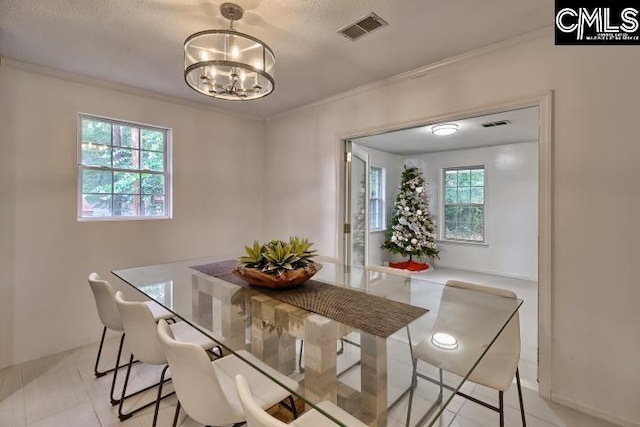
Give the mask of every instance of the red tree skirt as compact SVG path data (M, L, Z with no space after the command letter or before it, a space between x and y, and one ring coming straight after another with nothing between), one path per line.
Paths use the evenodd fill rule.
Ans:
M395 263L391 262L389 263L389 267L394 268L402 269L412 271L421 271L426 270L430 268L429 264L423 263L418 263L411 260L407 260L409 261Z

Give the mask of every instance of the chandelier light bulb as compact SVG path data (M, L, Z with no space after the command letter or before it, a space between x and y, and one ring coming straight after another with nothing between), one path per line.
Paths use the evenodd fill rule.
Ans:
M243 82L244 82L246 78L246 74L244 70L240 72L240 81Z
M431 130L434 135L443 136L450 135L458 131L459 126L456 124L450 123L446 123L448 124L443 124L432 126Z
M257 61L254 63L254 67L260 70L262 70L262 65L261 61Z
M240 51L238 47L238 46L233 45L231 49L231 58L234 59L238 59L240 55Z

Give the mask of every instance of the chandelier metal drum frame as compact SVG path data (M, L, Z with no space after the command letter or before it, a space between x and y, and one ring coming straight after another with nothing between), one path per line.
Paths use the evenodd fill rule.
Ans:
M184 78L187 85L198 92L211 97L227 100L251 100L268 96L275 88L274 72L275 58L273 50L259 39L250 35L238 32L233 27L233 22L243 18L243 8L231 3L223 3L220 8L222 15L231 21L229 29L217 29L201 31L191 35L184 41L184 55L185 63Z

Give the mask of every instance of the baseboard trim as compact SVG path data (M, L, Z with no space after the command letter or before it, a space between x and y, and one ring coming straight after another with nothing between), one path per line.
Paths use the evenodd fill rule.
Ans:
M437 262L434 267L449 268L467 271L481 273L494 275L504 277L519 279L531 281L536 281L539 279L534 276L530 276L517 273L503 272L491 270L477 268L441 262Z
M555 403L565 406L578 411L624 427L640 427L640 423L629 420L600 410L589 405L583 404L559 395L551 391L551 400Z

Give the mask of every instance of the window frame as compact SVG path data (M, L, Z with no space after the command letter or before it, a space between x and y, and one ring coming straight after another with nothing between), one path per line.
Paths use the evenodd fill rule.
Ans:
M369 231L373 232L386 231L386 216L385 201L386 193L385 189L386 183L386 171L384 167L378 166L369 166L369 219L368 217L369 224ZM380 197L374 198L371 197L371 171L375 169L379 171L379 189L378 193ZM374 229L371 222L373 212L372 205L372 200L380 200L380 210L379 214L380 222L380 227Z
M440 208L439 212L441 220L439 230L439 241L449 243L483 246L488 246L487 239L487 169L485 164L476 164L476 165L444 167L440 169L440 178L439 176L440 186L439 196L440 202ZM483 204L476 204L470 203L464 204L453 204L459 207L473 207L482 206L483 210L482 235L482 240L454 239L446 237L446 229L445 212L446 206L451 206L445 203L446 171L471 170L483 170Z
M77 163L76 171L77 193L77 201L76 218L78 222L117 221L160 220L173 219L173 178L172 167L173 163L172 152L172 128L142 123L79 112L77 116ZM131 173L162 175L164 179L165 214L154 216L112 216L83 216L83 170L90 170ZM129 169L113 167L113 156L111 166L86 166L82 164L82 122L85 119L136 128L142 130L161 131L164 135L164 167L162 172L144 169ZM113 181L111 193L104 193L113 196L118 193L113 193ZM113 145L109 145L111 149L113 152ZM138 148L139 151L149 151ZM113 132L111 143L113 144Z

